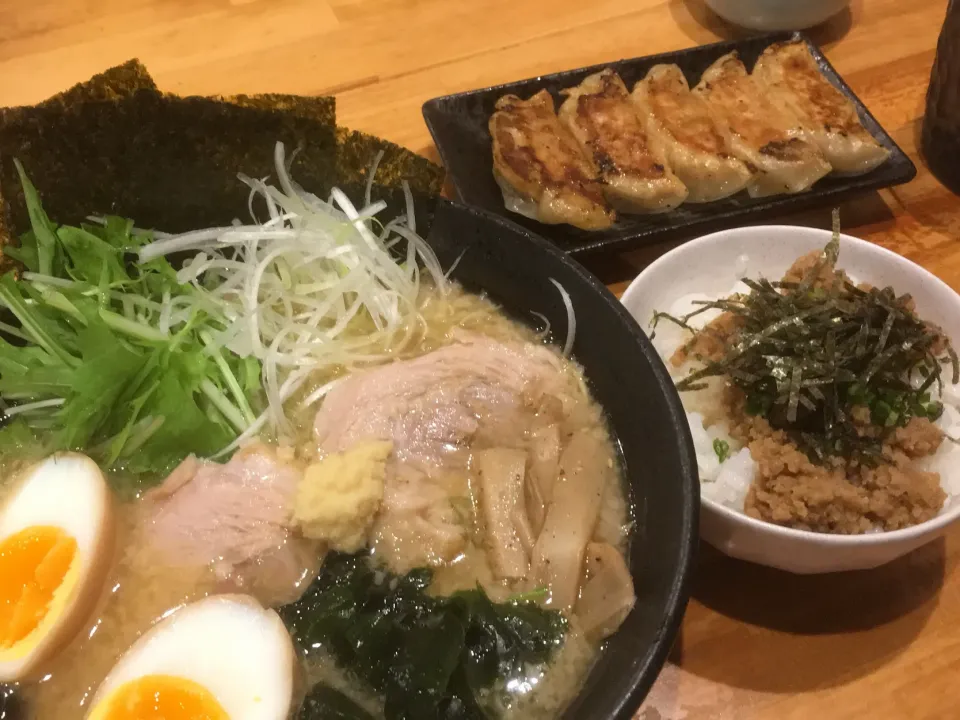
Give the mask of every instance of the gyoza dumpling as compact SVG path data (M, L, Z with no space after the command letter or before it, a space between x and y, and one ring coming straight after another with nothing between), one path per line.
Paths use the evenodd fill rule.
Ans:
M877 167L889 157L889 153L863 126L852 103L822 74L806 43L801 40L773 44L763 52L753 72L753 77L767 89L772 100L788 112L792 113L807 132L809 139L816 143L836 171L851 174L865 173Z
M707 69L693 92L707 101L712 116L726 136L730 149L734 155L757 170L748 188L752 197L804 191L829 172L831 167L817 146L807 139L803 128L767 98L734 52L722 57Z
M691 91L684 75L678 66L665 64L653 67L642 81L635 85L631 97L640 112L647 120L647 128L651 141L666 157L672 169L688 189L687 202L707 202L730 196L746 187L753 175L744 163L732 155L726 138L710 115L709 106L702 98Z
M605 229L613 224L615 215L606 204L597 171L590 160L582 154L575 140L560 123L554 111L553 99L545 89L526 100L510 94L501 97L489 122L492 145L494 176L501 189L507 209L548 224L568 223L585 230Z
M666 158L649 143L645 124L637 112L622 79L611 70L607 69L588 77L578 86L562 91L567 96L558 113L559 119L577 140L584 152L598 168L608 203L625 212L663 212L675 208L687 197L687 190L670 168Z

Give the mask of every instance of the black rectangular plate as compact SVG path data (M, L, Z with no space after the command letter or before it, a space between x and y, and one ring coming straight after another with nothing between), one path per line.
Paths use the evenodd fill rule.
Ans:
M460 201L498 213L557 243L571 255L584 255L601 251L624 250L658 242L720 224L755 220L758 215L832 205L845 196L908 182L916 176L916 166L884 130L834 70L817 46L803 33L782 32L741 40L717 43L674 52L612 62L428 100L423 107L423 115ZM805 193L751 199L745 191L726 199L704 204L684 204L672 211L658 215L621 215L612 228L588 232L568 225L547 225L507 211L492 172L492 154L488 123L497 99L508 93L527 98L546 87L560 106L560 90L578 85L587 76L607 67L614 69L629 87L644 77L650 68L659 63L675 63L681 68L692 88L714 60L736 49L749 70L769 44L796 38L806 41L823 74L853 102L864 126L891 154L885 164L861 176L826 176Z

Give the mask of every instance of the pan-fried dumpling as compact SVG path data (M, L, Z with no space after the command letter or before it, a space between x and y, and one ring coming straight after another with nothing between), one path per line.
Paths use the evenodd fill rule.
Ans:
M639 213L668 211L678 206L687 196L687 189L671 170L664 156L650 145L645 125L632 103L626 87L618 75L607 69L583 79L581 85L562 91L567 96L558 113L560 120L576 139L584 152L598 167L604 186L604 194L611 205L620 210Z
M830 172L831 167L815 144L806 139L806 134L798 124L766 97L734 52L722 57L707 69L693 92L708 102L711 114L725 133L731 150L734 155L757 170L748 188L753 197L786 193L797 193L808 189L818 180Z
M595 166L581 152L575 140L561 125L554 111L553 98L544 89L526 101L512 95L501 96L488 124L493 141L493 161L494 175L502 191L507 209L548 224L568 223L585 230L603 229L612 225L615 215L606 204Z
M806 43L801 40L771 45L763 52L753 72L753 77L767 89L772 100L796 118L806 131L809 139L816 143L836 171L849 174L861 174L874 169L889 157L889 152L863 127L853 105L848 98L829 82L821 72Z
M678 66L662 64L652 68L644 79L636 84L631 97L640 112L647 120L647 128L651 141L666 157L673 170L689 191L687 202L707 202L727 197L745 188L752 178L752 174L745 164L731 154L727 140L710 115L709 107L703 98L691 91L684 75Z

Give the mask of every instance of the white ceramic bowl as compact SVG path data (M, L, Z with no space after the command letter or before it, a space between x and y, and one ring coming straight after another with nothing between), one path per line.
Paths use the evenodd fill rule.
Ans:
M849 5L850 0L706 0L706 4L719 16L730 22L743 27L764 31L799 30L817 25L827 20L841 11Z
M668 309L677 299L693 292L717 295L727 293L737 280L737 260L747 256L747 275L780 278L798 256L824 247L831 237L829 231L795 226L755 226L718 232L681 245L653 262L632 282L622 297L622 303L647 332L654 309ZM907 529L866 535L833 535L790 529L760 521L703 497L701 504L701 537L729 556L798 573L819 573L870 568L885 564L944 534L946 528L960 517L960 501L955 500L933 519ZM960 336L960 296L929 272L897 254L865 241L842 235L839 266L861 282L869 282L877 286L892 286L900 293L908 292L916 299L918 315L937 323L955 342Z

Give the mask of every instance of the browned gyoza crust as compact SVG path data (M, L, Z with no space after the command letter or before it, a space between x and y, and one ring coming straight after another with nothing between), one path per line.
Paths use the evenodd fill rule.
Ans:
M651 142L663 152L674 171L689 191L687 202L706 202L726 197L742 190L751 179L752 174L746 164L732 155L726 139L711 116L707 102L692 92L683 73L677 65L657 65L650 70L644 79L635 85L630 98L645 121Z
M802 126L769 99L760 86L748 73L735 53L731 53L719 59L705 71L694 92L707 102L712 116L726 134L732 153L758 170L749 188L750 194L756 196L802 192L830 171L831 167L815 144L806 139Z
M591 157L599 169L608 201L617 208L629 212L661 212L675 208L687 197L687 189L670 168L664 155L651 145L644 122L631 101L627 89L618 75L608 69L587 77L580 85L563 91L567 97L559 112L560 121L568 128L586 154Z
M544 89L526 101L512 94L500 98L489 122L490 133L493 139L493 163L495 176L503 191L508 208L547 223L568 223L584 229L599 229L611 226L615 216L605 203L596 168L579 150L573 138L561 125L555 113L552 97Z
M804 40L773 44L763 52L752 75L769 93L770 99L783 110L795 117L807 134L807 138L818 146L835 170L846 173L862 173L873 169L885 161L889 154L863 126L851 101L823 75Z

